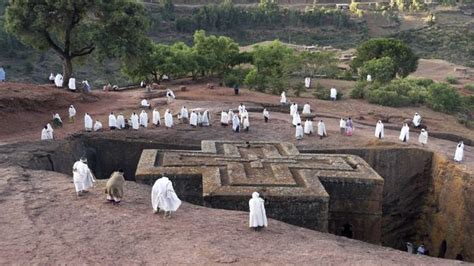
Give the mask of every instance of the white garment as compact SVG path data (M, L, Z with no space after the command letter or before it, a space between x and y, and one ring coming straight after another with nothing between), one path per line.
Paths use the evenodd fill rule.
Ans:
M240 123L239 119L237 115L234 115L232 119L232 129L235 131L237 131L237 128L240 127Z
M331 88L330 91L330 98L332 99L336 99L337 97L337 90L335 88Z
M182 107L180 114L181 114L181 118L184 119L184 118L187 119L189 118L188 110L184 107Z
M167 109L164 116L165 122L165 126L169 128L171 128L173 125L173 118L171 112L168 110Z
M345 130L346 126L346 121L345 120L341 118L340 121L340 128L344 128Z
M229 110L228 115L228 122L231 123L233 119L233 116L234 114L232 110Z
M401 130L399 138L400 141L402 141L406 138L407 143L409 139L409 129L408 125L404 125Z
M151 199L153 210L158 211L158 210L167 211L175 211L179 208L181 204L181 200L177 196L175 192L172 183L167 177L163 177L156 180L152 188Z
M149 107L150 106L149 102L145 99L144 98L141 102L141 106L145 107Z
M209 117L209 113L207 109L206 112L205 110L202 116L202 121L201 121L203 126L209 126L210 124L209 119L210 121Z
M72 104L69 108L68 112L69 114L69 118L75 117L76 113L76 110Z
M306 120L304 126L304 133L307 134L312 134L313 132L313 125L312 121L308 120Z
M226 124L227 125L229 121L228 115L227 112L222 111L221 114L221 118L220 122L223 124Z
M59 114L57 113L56 112L53 116L53 120L56 119L58 119L62 124L62 120Z
M49 80L50 81L54 81L55 79L55 77L53 73L50 73Z
M311 114L311 109L309 104L305 104L303 107L303 109L302 114L307 115Z
M198 112L197 115L197 123L198 125L202 125L202 116L200 112Z
M197 114L193 111L190 116L190 125L195 126L197 126L198 121L197 120Z
M84 123L86 132L87 131L91 131L93 127L93 121L91 117L91 116L86 113L84 117Z
M139 116L136 114L132 114L131 118L132 128L132 129L137 130L139 129Z
M319 123L318 121L318 135L323 137L326 136L327 136L327 134L324 122L320 121Z
M280 102L282 104L286 104L287 102L287 100L285 92L284 91L281 93L281 97Z
M298 109L298 105L295 103L293 103L290 107L290 115L292 116L296 113Z
M86 164L81 161L77 161L73 166L73 179L75 187L76 192L82 191L87 189L93 186L93 184L95 181L94 177L87 164Z
M125 119L123 115L121 114L117 116L116 120L116 124L118 129L124 129L125 127Z
M56 87L62 87L63 85L63 76L61 74L57 74L55 77L54 82Z
M102 129L103 127L102 123L100 121L96 121L94 125L94 131L98 131Z
M246 109L245 105L241 104L243 105L239 105L238 109L239 113L239 115L243 115L241 114L243 113L247 110Z
M421 117L417 112L414 116L412 121L415 127L418 127L421 123Z
M115 127L117 127L117 119L114 114L110 114L108 120L108 124L110 128Z
M461 143L458 144L455 152L454 159L455 161L460 162L463 160L464 149L464 145L462 141Z
M139 117L140 122L139 120L140 125L146 128L147 128L148 124L148 115L143 109Z
M167 91L166 96L168 101L173 101L171 100L175 99L175 95L173 91L169 89L167 89Z
M154 109L152 115L152 123L156 126L161 124L161 120L159 111L156 109Z
M295 131L295 136L297 140L302 139L304 135L304 130L302 126L301 125L297 125Z
M372 78L370 74L368 74L367 77L367 81L370 82L372 81Z
M300 123L301 123L301 119L299 113L296 111L293 116L292 123L295 126Z
M419 143L423 144L427 144L428 138L428 132L426 130L422 130L420 133L420 134L418 139Z
M376 123L375 133L375 137L380 138L378 137L383 138L384 138L384 124L380 121L378 121L377 125Z
M68 87L71 90L75 91L76 89L76 79L71 77L69 80Z
M241 116L241 120L240 123L243 124L244 118L248 116L248 112L245 110L239 115Z
M246 117L245 115L242 125L243 125L243 129L245 130L249 128L249 119L248 114Z
M50 135L48 129L44 128L43 127L41 134L41 140L49 140L53 138L50 138Z
M263 112L263 116L267 118L268 120L269 118L269 114L268 110L264 109Z
M259 197L259 193L257 192L253 192L252 197L253 198L249 200L249 211L250 209L249 218L249 227L263 227L261 226L267 227L268 225L265 209L264 204L264 200Z
M310 88L311 80L311 78L307 77L306 76L304 83L305 81L305 86L306 88Z

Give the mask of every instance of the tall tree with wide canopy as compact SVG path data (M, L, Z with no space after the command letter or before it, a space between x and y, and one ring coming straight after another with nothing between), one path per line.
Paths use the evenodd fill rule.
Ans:
M127 64L134 62L141 52L141 46L146 40L146 32L148 23L143 5L137 1L127 0L11 0L6 10L6 20L5 27L8 32L18 37L20 41L39 50L46 50L51 49L62 59L64 81L63 85L67 85L73 71L73 59L83 58L94 53L100 60L107 57L114 58L119 58L127 62Z

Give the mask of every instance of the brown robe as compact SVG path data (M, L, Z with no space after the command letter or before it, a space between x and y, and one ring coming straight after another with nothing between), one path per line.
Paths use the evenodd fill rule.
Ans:
M107 194L113 198L116 198L121 199L123 195L123 186L125 182L124 175L119 172L113 172L106 185L105 192Z

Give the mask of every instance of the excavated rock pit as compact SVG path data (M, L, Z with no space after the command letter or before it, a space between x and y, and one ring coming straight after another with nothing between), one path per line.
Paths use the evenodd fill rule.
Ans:
M362 157L384 180L381 245L404 250L407 241L419 244L423 242L427 247L431 256L474 261L474 210L469 208L474 202L474 184L472 174L464 172L443 157L426 150L413 148L385 147L354 149L309 150L299 147L301 153L353 154ZM168 143L164 140L115 137L111 136L103 137L96 135L75 135L64 141L32 143L19 143L2 146L0 150L0 165L16 165L29 169L54 171L70 175L73 163L83 155L87 156L90 167L98 178L108 178L113 171L119 168L125 169L126 180L133 180L139 158L143 149L167 149L200 150L199 143L184 144L178 143Z

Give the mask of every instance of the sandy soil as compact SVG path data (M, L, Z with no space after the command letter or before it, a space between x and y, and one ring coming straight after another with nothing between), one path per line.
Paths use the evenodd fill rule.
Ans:
M73 186L70 177L61 174L42 171L27 171L17 168L0 168L0 212L7 215L0 215L0 265L21 264L100 264L104 265L167 264L220 264L235 263L243 265L256 264L287 264L376 265L419 265L436 264L443 265L458 264L459 262L437 259L424 256L412 255L399 251L345 238L301 228L273 220L269 220L269 227L261 232L255 232L248 229L248 214L244 212L210 209L185 203L169 220L153 214L149 203L150 187L130 182L125 185L125 198L119 207L106 202L103 192L104 182L100 180L89 193L79 198L72 191Z

